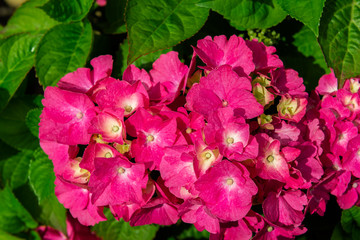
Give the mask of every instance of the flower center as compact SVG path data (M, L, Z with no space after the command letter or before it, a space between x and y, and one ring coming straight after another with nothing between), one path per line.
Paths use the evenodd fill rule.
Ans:
M112 157L112 153L110 152L108 152L105 154L105 158L111 158Z
M187 134L189 134L193 131L192 130L191 128L187 128L186 131Z
M287 107L287 111L291 114L289 115L294 115L293 108L294 107Z
M81 111L76 114L76 118L81 119L83 118L83 113Z
M130 113L133 109L131 106L127 105L128 106L124 106L126 107L124 108L126 112Z
M234 138L230 137L229 136L226 140L227 144L233 144L234 142Z
M222 101L222 106L225 107L229 106L228 105L228 102L225 100Z
M120 128L118 127L120 126L114 125L112 128L112 132L118 132Z
M270 225L267 229L268 232L272 232L273 231L273 227L271 226Z
M152 135L148 135L146 138L148 142L150 142L154 141L154 136Z
M353 188L357 188L358 186L358 184L357 183L353 183L352 186Z
M276 159L271 155L269 155L266 159L270 164L272 162Z
M212 155L210 154L212 153L207 152L205 155L206 160L207 159L210 159Z
M122 167L121 166L118 170L118 173L122 174L125 173L125 169Z
M227 185L231 186L232 184L233 186L234 180L232 178L228 178L226 181Z
M341 140L345 138L343 137L345 137L343 133L340 133L338 139Z

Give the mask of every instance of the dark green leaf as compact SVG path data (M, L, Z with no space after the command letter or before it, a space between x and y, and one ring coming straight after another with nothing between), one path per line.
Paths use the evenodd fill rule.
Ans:
M127 1L112 0L108 0L106 5L105 8L105 13L108 24L109 25L105 27L104 31L107 33L111 33L115 34L124 33L126 32L125 19L125 15L124 17L126 4Z
M35 95L34 101L33 101L36 106L40 108L41 108L43 107L42 102L43 98L44 100L44 95L37 95L36 97Z
M30 32L35 33L43 32L60 23L50 17L41 9L37 8L37 6L44 4L45 0L36 4L35 1L28 1L16 10L13 16L9 20L7 24L1 32L4 37L20 33L26 33Z
M344 231L342 228L340 223L338 223L334 229L331 237L331 240L351 240L351 236L345 232Z
M3 160L4 160L12 156L13 155L15 155L18 151L11 147L3 141L0 138L0 153L1 151L0 157L0 161Z
M46 154L41 149L37 149L34 153L34 158L30 164L30 169L29 176L30 184L34 191L40 202L47 197L54 195L54 187L55 175L53 170L53 166L52 162L48 158Z
M92 30L90 22L81 23L83 22L76 22L78 23L64 24L56 26L47 32L39 44L35 63L36 71L41 83L44 87L54 85L66 74L75 70L80 67L84 66L90 51L92 42Z
M128 57L128 63L131 63L141 56L161 49L165 49L171 47L184 40L190 37L200 30L207 18L209 13L209 9L200 7L196 5L200 0L133 0L128 2L126 13L126 20L128 31L130 49Z
M325 0L298 0L294 1L284 0L276 0L283 9L286 12L292 17L302 22L312 30L317 37L319 33L319 26L321 15L323 11Z
M8 102L12 97L22 82L26 75L34 65L35 50L42 36L41 34L21 34L13 36L1 41L0 46L0 111L5 107Z
M38 139L33 136L26 125L25 120L27 112L34 107L29 99L13 98L6 107L0 115L0 139L7 144L14 148L19 150L28 149L35 149L38 145Z
M308 58L312 58L314 59L313 63L321 67L325 71L321 74L332 72L327 66L325 59L318 42L314 34L308 27L304 26L300 31L293 36L294 40L293 44L296 46L298 51ZM317 86L319 77L317 77L314 71L314 67L307 66L308 72L301 71L300 73L304 78L305 87L313 89ZM309 75L314 77L312 80Z
M5 188L0 191L0 229L7 232L12 233L18 233L23 231L29 228L35 228L38 224L20 203L11 191L10 187L6 186Z
M258 28L263 29L271 27L281 22L287 15L278 4L276 1L270 0L225 0L227 1L219 0L214 0L212 1L205 1L201 3L201 6L205 6L208 7L224 16L226 19L230 20L230 24L239 30L251 29Z
M191 225L183 231L178 235L176 239L180 240L195 239L209 239L209 235L210 235L208 231L204 230L205 231L200 232L196 229L194 225Z
M122 219L119 221L115 220L109 209L105 209L105 215L108 220L104 222L101 222L95 225L92 229L96 234L98 236L102 237L103 240L124 240L128 239L135 240L151 240L154 238L159 227L156 225L148 225L132 227L128 223L123 221Z
M29 238L27 239L30 240L42 240L42 239L39 234L35 231L31 231L30 234Z
M40 118L39 118L42 111L42 109L38 108L37 109L33 109L28 112L26 118L26 124L32 134L36 137L40 136L39 135L39 126Z
M334 73L339 80L339 86L342 86L346 79L360 75L360 20L359 22L360 14L360 0L327 0L325 6L321 20L319 32L319 41L327 62L330 67L334 69Z
M358 239L360 238L360 207L354 206L352 208L345 210L342 211L341 221L341 225L343 229L347 234L351 235L353 240Z
M7 182L12 189L14 189L26 183L28 180L29 165L32 157L32 151L23 151L5 160L2 172L2 180L3 182Z
M90 9L93 3L93 0L60 0L62 1L56 0L49 0L42 8L49 16L58 21L63 22L68 22L81 20L86 16Z

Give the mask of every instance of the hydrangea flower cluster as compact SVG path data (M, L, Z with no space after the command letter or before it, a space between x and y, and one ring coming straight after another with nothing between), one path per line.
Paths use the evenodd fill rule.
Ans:
M359 79L348 80L343 89L337 89L337 81L333 74L323 76L316 90L308 97L302 79L293 69L285 69L274 49L254 40L248 41L234 35L228 39L224 36L208 37L198 41L190 65L186 66L173 51L160 56L149 72L130 64L120 80L112 78L112 57L108 55L98 57L90 61L93 69L81 68L63 77L56 87L46 87L40 124L40 145L53 162L56 176L55 192L60 202L84 225L93 225L106 219L103 213L104 207L109 208L115 218L129 221L132 226L150 224L171 225L180 220L192 224L200 231L205 229L211 233L210 239L275 239L279 237L290 239L307 231L302 222L307 212L323 215L330 194L337 197L340 207L347 208L359 203L360 151L359 118ZM256 205L262 205L263 216L251 208ZM197 57L204 62L203 66L196 66Z

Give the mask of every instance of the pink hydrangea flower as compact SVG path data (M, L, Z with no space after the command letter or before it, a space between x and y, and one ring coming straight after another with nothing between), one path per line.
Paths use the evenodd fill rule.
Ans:
M58 198L59 202L63 204L67 208L69 209L73 217L78 219L79 222L84 225L93 225L101 221L105 221L106 219L103 213L103 208L101 207L94 206L91 201L91 194L86 187L87 186L77 184L77 185L68 182L60 178L56 178L55 183L55 193Z
M294 190L290 191L281 191L278 193L270 192L269 194L263 203L263 208L265 217L271 222L280 226L292 226L296 227L300 226L305 216L303 212L305 204L307 206L307 198L305 194L299 190Z
M56 141L56 142L70 145L83 144L88 144L91 136L87 131L91 121L96 115L96 109L94 103L84 94L71 92L54 87L47 87L45 91L45 97L42 102L44 106L44 109L40 117L39 139L45 140Z
M62 89L74 92L87 93L97 82L110 76L112 72L113 64L113 60L111 55L103 55L96 58L92 59L90 63L94 68L92 71L87 68L78 68L75 72L69 73L62 78L60 80L57 85ZM102 2L106 4L106 0L99 0Z
M115 110L109 109L104 109L95 117L91 120L91 124L88 129L88 133L95 134L100 134L102 139L107 142L116 142L120 144L123 144L125 136L125 129L123 119L124 110L120 109Z
M258 42L257 39L254 39L250 41L246 41L246 45L249 47L252 52L253 61L255 65L255 72L268 72L269 70L283 67L283 63L282 62L277 55L274 54L276 51L275 47L271 46L267 46L263 43L262 42Z
M92 201L96 206L117 205L125 202L140 203L142 200L142 189L146 188L147 180L147 176L145 173L145 165L138 163L134 164L130 162L123 156L119 155L114 158L95 158L95 169L91 175L89 183L90 190L93 195L92 197Z
M298 122L303 118L306 112L307 99L305 98L294 98L289 95L283 95L277 107L279 117L286 120Z
M124 116L128 117L140 107L148 107L149 103L149 98L147 92L143 86L140 81L138 81L131 85L125 81L121 81L116 80L106 83L104 88L98 90L96 94L96 101L100 108L120 108L124 110Z
M259 104L251 92L251 85L249 80L244 77L239 77L228 65L224 65L212 71L205 77L201 78L199 84L194 84L190 90L186 98L187 102L187 106L190 111L195 111L203 115L207 118L216 110L220 108L229 107L233 110L235 116L240 116L249 119L260 115L263 111L263 106ZM202 100L207 98L207 101ZM247 106L253 106L250 108Z
M337 91L338 89L338 83L337 79L334 74L334 73L332 69L330 74L323 75L319 80L318 86L316 87L316 91L320 94L322 95L331 94Z
M245 167L239 163L232 163L226 160L223 160L215 165L205 174L200 177L195 183L195 187L199 192L199 197L204 201L205 205L210 211L214 215L219 218L226 221L236 221L244 217L250 209L252 205L252 196L257 193L257 188L254 182L249 178L249 173Z
M254 63L252 61L252 52L246 44L245 40L235 35L231 36L228 41L225 35L215 36L213 40L209 35L203 39L198 41L197 46L193 48L195 52L202 60L207 66L205 69L211 70L219 67L223 65L230 65L233 69L233 70L241 75L245 74L248 75L255 69Z
M220 223L218 218L212 214L210 212L207 208L199 198L195 198L197 199L190 199L184 202L179 208L179 214L184 222L194 224L194 225L198 231L202 231L205 229L209 232L215 234L219 233L220 231Z

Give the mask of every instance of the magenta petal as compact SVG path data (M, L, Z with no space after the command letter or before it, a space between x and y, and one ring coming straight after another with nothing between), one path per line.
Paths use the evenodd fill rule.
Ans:
M98 206L115 205L122 204L125 202L140 203L142 200L142 189L146 188L147 180L147 175L145 175L145 166L142 164L134 164L130 162L124 157L120 155L114 158L95 158L95 169L90 178L89 184L90 190L93 194L92 202Z
M332 70L330 74L323 75L319 80L319 83L316 89L317 92L322 95L330 94L337 91L338 89L338 83L333 71Z
M282 62L277 55L274 54L276 50L274 46L267 46L262 43L263 42L258 42L255 38L251 41L246 41L247 46L250 48L253 54L253 61L255 65L255 71L267 71L272 68L279 68L283 67L283 63Z
M39 135L40 139L55 141L69 145L86 144L89 142L91 135L87 133L87 130L90 125L90 121L96 115L96 111L94 103L89 98L87 95L79 93L75 93L67 91L54 87L47 87L45 91L45 98L42 102L44 106L44 110L40 117L41 118L39 126Z
M194 224L194 225L198 231L202 231L205 229L209 232L215 234L220 232L220 226L218 218L217 218L211 214L207 208L203 204L201 200L199 199L192 199L187 201L179 207L179 214L184 222Z
M73 92L86 93L94 84L91 78L91 73L90 69L86 68L79 68L74 72L72 72L67 74L63 77L60 80L57 85L59 88Z
M63 204L65 208L77 210L82 210L86 208L89 203L89 194L88 190L85 189L60 179L61 178L56 178L55 183L56 187L55 188L55 193L58 198L59 202Z
M149 90L152 85L152 83L150 79L150 75L145 71L147 70L137 68L136 66L131 64L125 70L123 74L123 79L131 84L133 84L138 81L140 80L146 90Z
M90 63L93 67L94 69L92 73L93 75L93 84L96 84L96 82L102 79L110 76L112 72L113 64L113 60L111 55L102 55L91 60Z
M161 55L153 64L153 69L149 72L152 78L153 86L159 84L162 86L158 89L165 89L160 91L154 91L150 88L149 95L152 100L157 100L163 103L168 104L174 101L175 98L180 94L180 90L182 90L184 85L185 77L188 71L188 67L184 64L180 62L177 52L172 51L168 53Z
M253 181L249 178L249 174L246 168L239 164L236 165L228 161L224 160L215 165L205 174L201 176L195 184L195 188L200 192L199 196L204 202L211 212L213 214L221 219L228 221L235 221L240 219L246 215L252 204L251 200L253 195L257 194L257 188Z
M177 209L171 205L163 198L159 197L152 200L147 204L140 209L135 212L131 218L130 223L131 226L138 226L150 224L169 225L175 224L179 218L178 215Z

